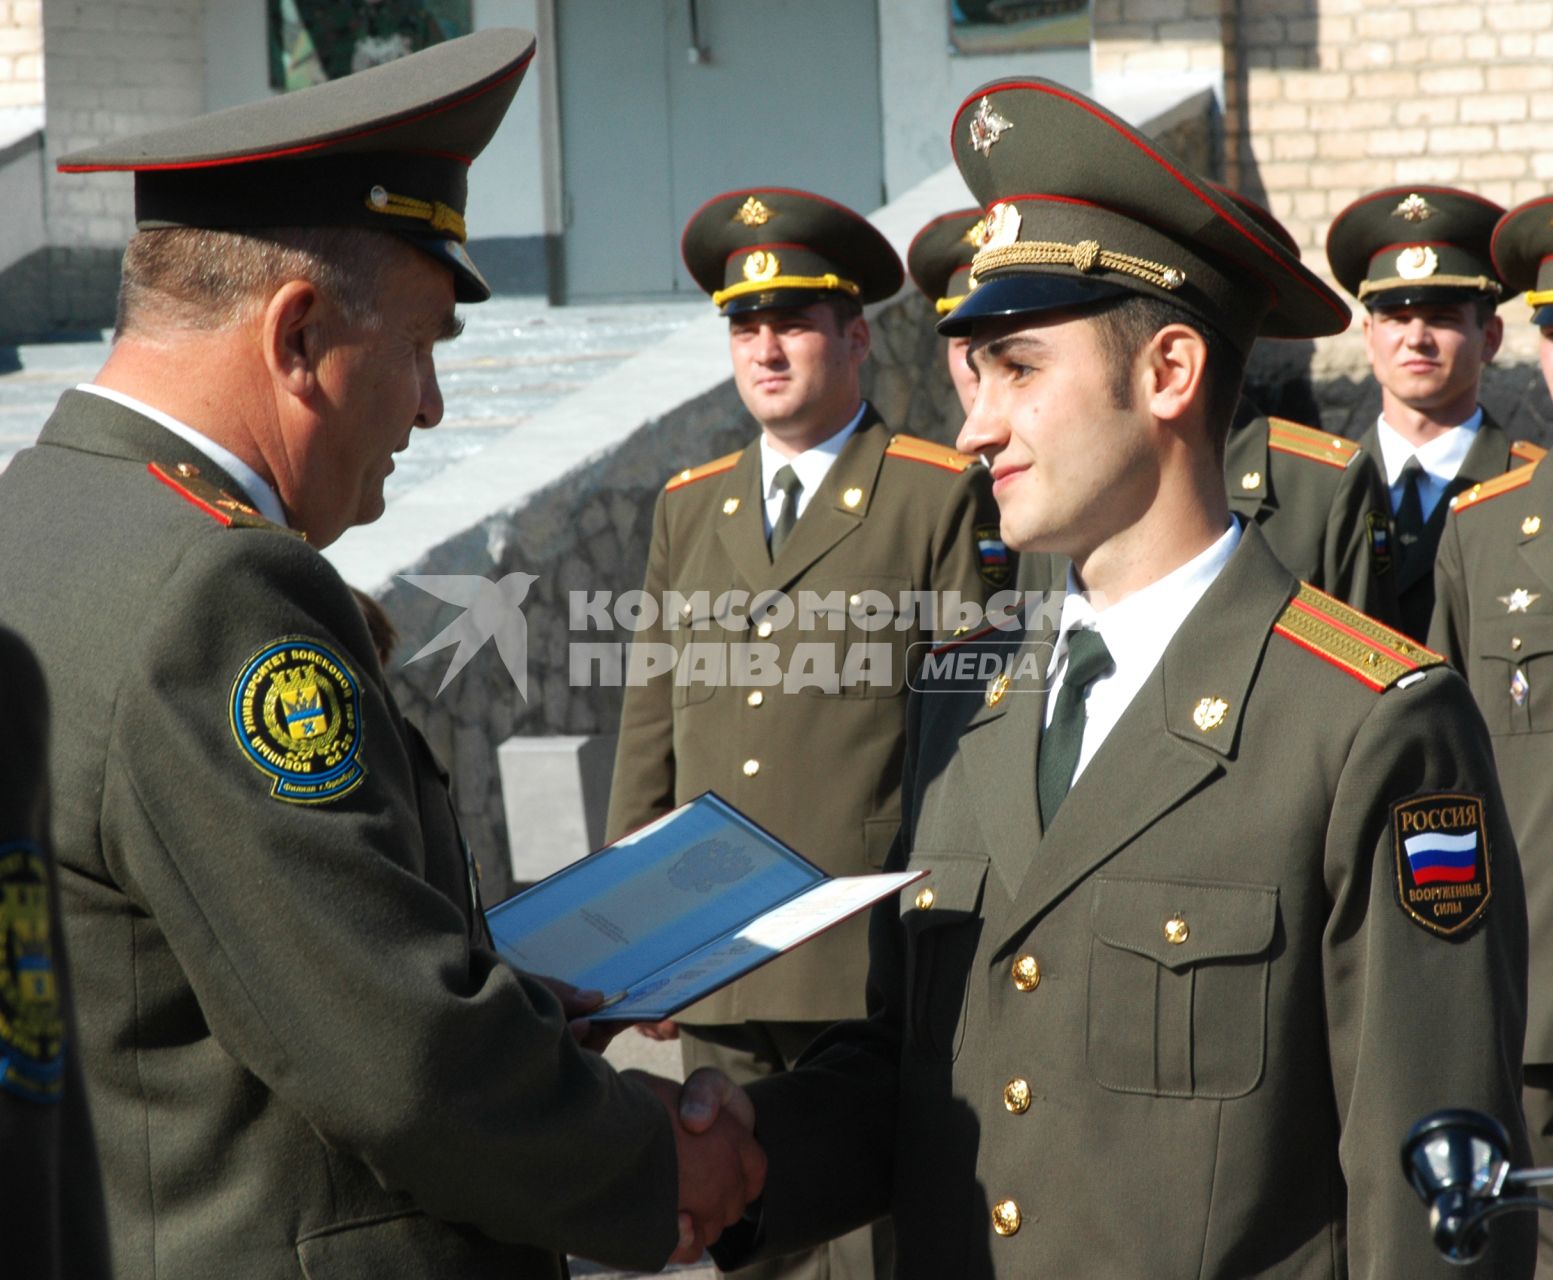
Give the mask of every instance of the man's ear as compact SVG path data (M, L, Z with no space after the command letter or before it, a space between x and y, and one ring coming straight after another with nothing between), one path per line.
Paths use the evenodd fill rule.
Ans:
M847 326L847 337L849 353L857 364L861 365L868 355L871 348L871 331L866 318L859 315L850 319Z
M319 359L323 349L321 332L325 309L323 296L315 285L304 280L290 280L273 293L260 316L260 338L262 354L272 379L291 396L309 398L316 387Z
M1503 341L1504 331L1503 318L1496 313L1488 318L1484 325L1484 332L1485 340L1483 358L1485 364L1491 362L1497 353Z
M1143 355L1144 390L1151 413L1161 420L1176 422L1188 416L1195 409L1201 412L1206 378L1207 345L1201 334L1186 324L1170 324L1160 329L1145 348Z

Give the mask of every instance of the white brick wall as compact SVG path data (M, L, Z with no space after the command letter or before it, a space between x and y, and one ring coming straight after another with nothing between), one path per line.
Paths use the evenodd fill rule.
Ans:
M43 29L41 0L0 0L0 108L41 107L44 102L43 71Z
M48 221L52 244L121 248L133 229L132 181L125 175L59 175L52 170L59 155L116 137L164 126L203 112L205 100L204 0L49 0L42 18L44 72L47 84ZM11 9L19 8L22 0L10 0Z

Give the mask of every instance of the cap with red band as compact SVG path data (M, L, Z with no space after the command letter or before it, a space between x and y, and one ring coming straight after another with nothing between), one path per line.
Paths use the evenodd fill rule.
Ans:
M968 295L972 263L986 225L979 207L952 211L934 219L920 230L909 245L907 256L908 271L920 290L934 303L939 315L947 314Z
M464 248L468 167L496 132L534 53L534 35L520 29L490 29L430 47L409 56L323 85L206 115L172 127L121 139L60 158L61 172L133 171L137 226L230 229L307 226L364 228L396 232L452 269L459 301L483 301L491 291Z

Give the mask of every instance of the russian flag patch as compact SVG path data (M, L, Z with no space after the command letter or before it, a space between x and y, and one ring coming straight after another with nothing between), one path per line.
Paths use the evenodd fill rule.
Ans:
M999 526L990 524L975 526L979 572L983 580L993 587L1001 587L1007 584L1012 575L1012 558L1001 536Z
M1459 934L1480 919L1491 896L1491 871L1482 796L1462 793L1430 793L1409 798L1391 806L1398 898L1404 913L1428 931L1446 937Z

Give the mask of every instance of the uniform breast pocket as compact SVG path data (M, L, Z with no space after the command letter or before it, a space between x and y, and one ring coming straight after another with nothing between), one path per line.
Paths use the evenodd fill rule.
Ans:
M983 855L916 854L908 865L910 870L929 870L929 877L907 888L901 895L901 922L906 947L906 1000L912 1053L928 1059L946 1061L955 1057L963 1032L967 991L982 926L979 910L989 860Z
M1220 1099L1244 1096L1257 1086L1264 1068L1269 963L1277 926L1277 889L1266 886L1182 880L1099 878L1093 880L1086 1050L1090 1073L1101 1086L1119 1092Z
M908 580L864 573L842 583L820 582L803 587L799 639L809 646L805 655L814 670L824 666L835 673L833 682L825 688L817 680L806 683L805 691L837 693L845 697L889 697L900 693L905 685L909 632L915 628Z
M1471 684L1490 732L1497 735L1553 731L1553 615L1514 613L1474 619Z
M673 683L672 706L680 708L705 701L717 690L730 684L730 647L745 642L748 638L746 628L734 618L731 592L694 593L668 621L667 633L673 648L674 669L667 676Z

